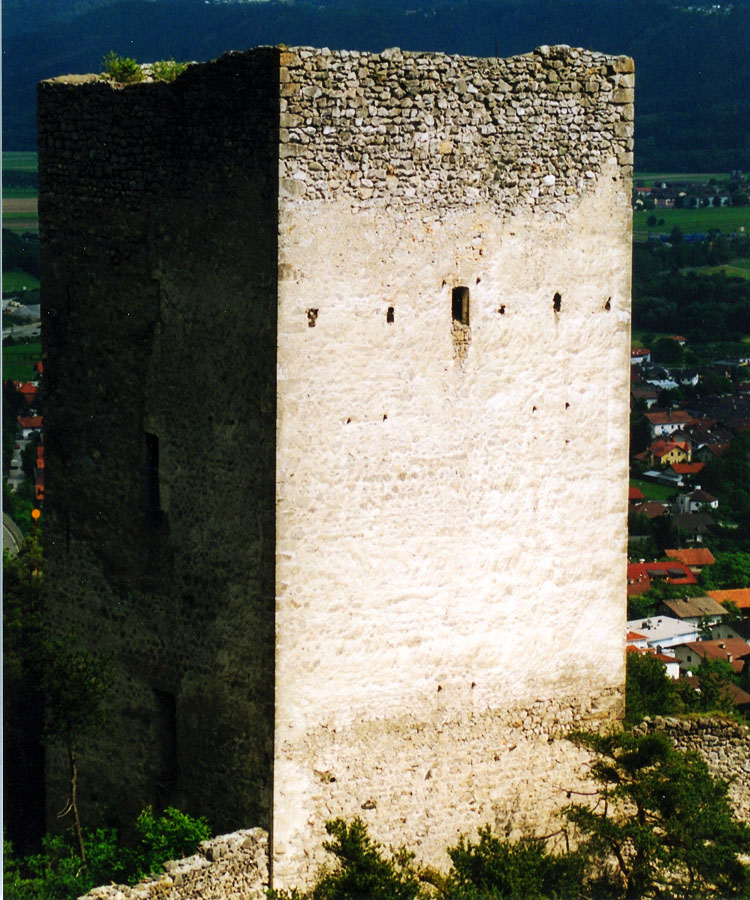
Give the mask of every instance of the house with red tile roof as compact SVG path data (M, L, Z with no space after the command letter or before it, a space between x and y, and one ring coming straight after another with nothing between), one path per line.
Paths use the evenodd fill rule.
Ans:
M706 591L707 595L713 598L718 602L723 604L728 600L734 604L746 615L750 614L750 587L746 588Z
M628 500L630 504L638 503L645 500L645 496L641 490L636 486L630 486L628 494Z
M629 650L630 647L644 649L648 649L648 638L644 635L628 629L626 636L626 646Z
M674 646L674 653L680 664L680 671L686 674L694 674L703 659L722 660L730 664L735 672L741 672L750 653L750 645L739 639L728 638L721 640L714 640L691 642Z
M691 457L691 448L689 442L678 442L661 439L657 439L651 445L649 449L650 455L650 464L653 465L658 461L661 466L673 465L674 463L689 462Z
M670 434L680 428L692 424L696 421L690 414L683 410L675 410L666 412L662 411L656 412L647 412L645 415L649 423L653 437L665 436Z
M688 567L678 562L670 561L667 562L628 563L627 570L627 597L634 596L644 593L651 589L652 580L659 580L669 584L682 585L697 584L697 580Z
M705 566L711 565L715 563L715 558L709 548L705 547L692 547L694 548L671 549L666 549L664 552L667 557L687 565L694 574L699 574Z
M639 365L644 363L648 364L651 360L651 353L649 348L632 348L630 352L630 357L631 365Z
M20 416L16 419L20 428L24 439L29 437L34 432L40 432L43 424L43 420L41 416L36 416L26 417Z
M705 462L683 462L679 463L673 463L671 466L672 470L677 474L681 476L693 476L699 473L705 466Z
M37 455L35 471L35 498L37 502L41 504L44 499L44 444L37 444Z
M37 400L38 394L38 386L30 381L20 382L15 380L13 383L17 391L21 393L28 405L32 405Z
M641 503L634 503L632 510L638 514L645 515L649 520L667 514L668 508L666 504L656 501L646 501Z

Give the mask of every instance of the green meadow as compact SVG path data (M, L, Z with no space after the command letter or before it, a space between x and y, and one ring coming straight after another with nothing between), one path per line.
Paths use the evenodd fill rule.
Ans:
M633 216L633 230L635 235L647 236L649 232L654 234L669 233L675 225L685 233L707 232L712 229L725 233L744 231L750 234L750 207L709 207L696 209L657 209L650 211L636 211ZM648 226L647 221L652 215L659 221L663 220L663 224Z
M38 290L40 286L39 280L33 276L19 269L2 272L2 293L19 293L25 290L29 291Z
M32 379L35 375L33 365L41 360L41 342L35 341L23 344L2 345L2 360L3 378L22 381Z

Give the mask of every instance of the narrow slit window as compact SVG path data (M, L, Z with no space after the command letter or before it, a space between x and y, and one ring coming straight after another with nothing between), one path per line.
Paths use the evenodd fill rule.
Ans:
M394 321L394 307L390 306L387 310L387 323L393 323Z
M144 469L145 505L147 518L156 525L161 519L160 488L159 483L159 437L150 433L145 434L145 462Z
M465 286L457 286L452 289L452 317L453 321L469 327L470 321L470 315L469 288Z
M155 712L154 727L155 747L156 757L155 762L160 792L164 793L166 797L160 799L169 799L178 777L177 718L177 705L175 693L154 688Z

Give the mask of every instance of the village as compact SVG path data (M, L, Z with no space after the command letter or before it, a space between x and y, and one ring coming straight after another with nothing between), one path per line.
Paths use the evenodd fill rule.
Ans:
M728 474L736 471L747 486L747 436L750 432L750 356L716 360L703 367L668 367L653 364L650 347L634 347L631 351L631 485L629 491L629 532L627 654L651 654L662 662L669 677L679 680L681 689L701 694L701 674L720 669L724 679L723 704L745 717L750 710L750 569L742 569L750 557L737 543L741 529L730 506L738 499L736 484ZM719 394L702 394L694 389L720 375L727 390ZM679 387L691 389L692 397L674 406L670 401ZM667 338L684 351L687 341L683 335L674 335ZM719 660L724 666L710 665Z

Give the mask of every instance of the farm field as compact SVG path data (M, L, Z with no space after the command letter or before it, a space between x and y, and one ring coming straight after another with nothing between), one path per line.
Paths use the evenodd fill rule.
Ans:
M37 188L28 182L38 169L38 157L36 152L18 151L3 151L2 156L3 184L2 207L2 226L17 232L38 231Z
M657 183L674 181L685 182L707 183L712 179L719 181L724 181L728 179L728 172L720 173L635 173L633 180L634 184L650 187Z
M659 502L664 502L674 499L677 493L675 489L668 486L655 483L648 480L636 478L630 478L630 487L638 487L643 493L647 500L653 500Z
M750 280L750 259L743 258L732 260L726 264L715 266L707 266L692 270L702 274L714 274L723 273L728 277L738 277Z
M3 345L2 350L2 358L3 378L22 381L31 379L34 375L33 367L41 358L41 342L36 341L25 344Z
M3 196L2 203L2 227L21 232L38 230L38 216L37 197L35 193L30 196Z
M676 225L685 233L707 232L712 228L724 233L744 231L750 234L750 207L710 207L698 209L659 209L651 211L636 211L633 217L633 231L636 239L647 239L648 234L669 234ZM648 226L647 221L651 215L665 222L661 225Z
M30 151L2 151L2 165L3 171L37 171L38 165L38 153Z
M18 269L2 272L2 293L15 293L22 292L24 289L29 291L38 290L40 286L39 280L32 275Z

